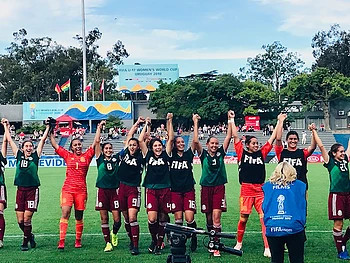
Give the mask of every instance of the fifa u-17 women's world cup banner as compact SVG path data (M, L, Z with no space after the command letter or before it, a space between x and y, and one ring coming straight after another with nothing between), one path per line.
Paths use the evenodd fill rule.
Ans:
M131 101L87 101L85 102L75 101L65 102L23 102L23 120L26 121L32 120L33 121L38 121L47 119L49 117L57 118L63 115L67 115L77 120L96 120L107 119L110 115L118 117L123 120L132 120L132 105Z
M177 64L143 64L141 65L121 65L118 67L119 77L119 91L127 93L135 93L142 92L146 93L154 91L159 87L158 81L162 81L168 83L175 81L179 78L179 69Z

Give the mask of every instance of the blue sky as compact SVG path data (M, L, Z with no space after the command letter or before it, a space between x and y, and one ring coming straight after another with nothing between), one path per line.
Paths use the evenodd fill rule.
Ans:
M274 41L279 41L291 51L299 53L301 57L309 67L313 61L311 45L312 36L319 30L328 30L332 24L339 23L344 30L350 30L350 0L236 0L218 0L214 1L204 0L185 0L169 1L165 0L131 1L109 0L85 0L86 10L86 27L87 31L97 26L103 34L102 38L99 42L100 46L99 52L104 56L116 40L122 40L131 56L124 63L126 64L141 63L178 63L180 70L180 76L208 71L215 69L222 73L232 72L237 73L239 68L245 65L248 57L252 57L262 52L261 45L270 44ZM12 33L21 28L26 28L30 37L49 36L62 45L78 45L72 37L81 33L81 0L0 0L0 53L6 53L5 49L12 40Z

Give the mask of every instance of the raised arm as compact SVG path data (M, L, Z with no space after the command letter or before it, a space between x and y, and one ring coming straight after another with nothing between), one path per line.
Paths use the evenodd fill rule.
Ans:
M56 141L55 138L54 133L51 133L50 136L50 141L52 146L56 151L59 147L59 146Z
M280 113L277 118L277 123L275 128L272 134L268 140L268 142L272 145L275 139L276 137L277 139L277 133L280 137L280 144L281 142L281 141L283 125L284 120L287 118L287 115L282 113ZM277 145L277 142L276 143Z
M199 140L198 133L198 123L201 118L198 114L193 114L193 115L192 119L194 124L193 129L193 138L191 148L194 153L196 150L199 157L202 153L203 149L201 144Z
M7 154L7 139L6 134L4 134L2 144L1 152L4 158L6 158ZM2 122L3 126L4 126L4 130L7 129L9 130L9 123Z
M143 154L143 156L147 156L146 155L148 151L148 149L145 141L146 131L150 125L150 119L148 118L146 118L146 121L144 126L139 137L139 142L140 148Z
M6 125L4 125L5 132L5 136L10 145L11 149L12 149L14 157L15 156L17 156L18 148L15 142L12 140L9 129L9 122L8 120L3 118L1 121L2 123L6 123Z
M174 142L174 132L172 120L173 120L173 114L171 113L167 113L166 120L167 120L166 125L166 126L168 133L168 139L166 145L166 151L168 155L172 155L171 154L173 148Z
M276 145L278 146L282 146L282 142L283 128L283 124L284 120L288 117L286 116L288 115L284 114L285 118L284 117L280 128L278 130L276 125L276 128L275 127L274 131L276 130ZM281 114L277 117L279 118L279 117Z
M101 154L101 148L100 144L101 130L102 130L104 125L106 125L106 121L104 120L102 120L97 126L96 132L93 143L92 143L91 147L95 148L94 149L96 158L100 158L99 157Z
M228 125L227 132L226 136L223 143L223 148L226 153L227 151L227 150L231 141L232 137L232 126L230 125ZM234 119L234 112L230 110L229 112L228 110L228 121L231 121L227 124L231 124Z
M350 139L349 137L348 144L346 151L346 154L349 158L350 154Z
M315 142L318 146L320 150L325 163L328 163L329 161L329 156L323 144L323 143L319 137L314 124L310 124L308 128L312 133L313 139L314 137Z
M232 110L233 115L234 116L230 118L228 122L228 126L231 126L232 131L232 135L234 139L234 144L238 143L240 140L238 133L237 126L236 128L234 117L235 119L235 114Z
M128 133L127 137L125 141L124 146L126 148L128 147L128 143L129 141L133 136L136 132L140 124L144 122L145 121L143 117L141 115L138 119L130 129Z
M48 124L47 123L46 128L42 137L39 143L38 142L37 151L36 149L38 156L41 156L42 151L46 140L48 136L49 130L50 128Z
M311 137L311 142L309 147L307 149L309 153L310 156L315 150L317 145L316 144L316 140L315 142L314 136ZM316 126L313 124L310 125L314 128L313 131L314 129L317 135L317 133ZM313 133L311 134L313 135Z

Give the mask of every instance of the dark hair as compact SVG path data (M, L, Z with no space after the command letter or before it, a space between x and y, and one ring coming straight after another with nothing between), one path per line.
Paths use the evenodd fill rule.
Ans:
M332 154L335 154L341 146L342 148L343 146L343 145L339 143L336 143L332 145L330 151L328 153L330 157L334 158L334 155Z
M176 142L178 138L183 138L180 136L175 136L174 139L173 144L173 148L177 150L176 143Z
M31 139L27 139L23 141L21 147L23 149L25 143L30 142L34 148L34 145Z
M149 143L149 147L151 151L153 148L153 144L157 141L161 143L162 145L163 147L163 145L162 141L158 138L152 138Z
M218 138L212 135L211 134L208 138L206 143L209 143L212 138L213 138L217 139Z
M106 146L109 145L112 147L114 146L109 142L105 142L107 143L104 143L100 146L102 146L102 152Z
M72 151L72 147L73 141L78 140L81 144L82 142L79 138L75 138L73 139L72 139L69 146L69 150Z
M131 141L135 141L137 144L139 148L139 140L135 138L130 138L128 142L129 143Z
M255 136L247 135L245 137L245 144L248 145L249 145L249 144L253 138L257 139Z
M288 136L295 135L296 135L296 136L299 141L299 136L297 132L295 131L289 131L286 136L286 140L290 137Z

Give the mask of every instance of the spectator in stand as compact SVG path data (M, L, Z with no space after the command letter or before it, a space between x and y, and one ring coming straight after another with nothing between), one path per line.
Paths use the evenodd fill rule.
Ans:
M203 129L203 133L208 133L208 126L207 128L206 124L204 124Z
M269 126L269 135L273 135L272 134L274 130L274 127L271 123Z
M306 144L306 140L307 136L306 131L303 131L302 134L302 144L305 145Z
M253 126L250 126L248 130L248 132L254 132L254 130Z
M247 132L247 126L244 124L241 129L242 132Z
M324 132L325 130L325 125L322 123L320 126L320 131Z

